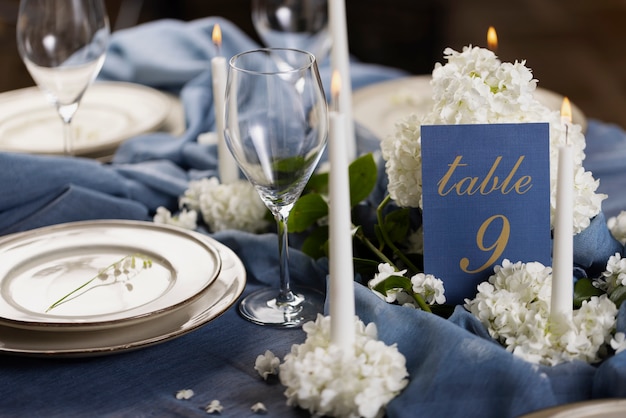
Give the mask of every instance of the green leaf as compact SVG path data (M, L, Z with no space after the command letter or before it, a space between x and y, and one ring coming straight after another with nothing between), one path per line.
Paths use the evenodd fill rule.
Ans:
M303 232L313 225L321 218L328 215L328 206L322 197L322 196L316 193L311 193L300 197L292 209L288 219L288 229L292 232Z
M406 277L402 276L390 276L382 282L375 286L374 289L375 290L385 295L386 295L388 291L392 289L396 289L400 288L412 294L412 285L410 279Z
M273 170L277 172L283 172L289 174L301 170L308 160L301 156L292 157L276 160L273 163Z
M306 254L315 259L327 256L328 252L328 226L323 226L313 230L307 237L304 241L302 245L301 250Z
M410 225L410 208L403 208L390 212L385 218L383 227L391 241L395 243L404 241L408 233Z
M576 283L574 287L574 308L580 308L583 301L589 300L593 296L599 296L604 293L601 289L596 288L592 283L592 280L588 278L580 278Z
M303 194L316 193L326 195L328 194L328 187L329 175L326 171L326 173L314 174L309 180L304 190Z
M609 297L615 304L618 308L619 308L624 300L626 300L626 287L622 286L619 286L611 293Z
M350 199L351 203L351 207L353 207L368 197L376 185L377 175L377 168L372 154L370 153L362 156L353 161L349 167Z

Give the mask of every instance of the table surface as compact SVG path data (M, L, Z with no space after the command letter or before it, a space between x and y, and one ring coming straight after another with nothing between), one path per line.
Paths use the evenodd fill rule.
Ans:
M214 400L219 400L224 408L221 416L255 416L250 406L262 401L268 409L268 416L290 417L309 416L306 411L287 406L283 387L274 375L265 382L254 369L255 358L269 349L282 359L294 344L303 343L306 334L300 329L279 329L252 324L240 317L235 304L222 315L198 329L167 342L146 348L105 355L70 358L57 356L0 356L0 415L8 417L34 416L67 417L98 416L125 417L154 416L207 416L204 407ZM131 160L113 161L114 175L108 171L97 181L66 190L64 196L79 192L77 199L63 207L66 217L90 219L89 212L104 209L83 200L88 194L83 188L102 187L116 199L106 203L124 205L120 217L139 219L146 216L145 208L132 202L132 196L141 196L141 204L157 206L165 202L172 206L193 170L178 163L182 160L194 163L194 149L174 150L164 141L158 150L140 148L143 153L160 152L172 164L148 163L162 175L158 184L146 174L144 162L135 166ZM449 416L513 416L561 403L579 400L563 391L534 404L521 394L518 402L482 399L480 409L467 410L468 400L458 391L464 384L451 381L451 388L428 388L426 376L412 376L425 396L409 401L404 397L389 411L389 416L410 416L416 411L447 411ZM603 206L607 218L626 209L626 133L618 127L590 119L587 135L587 159L585 165L600 181L600 191L609 195ZM236 233L222 233L213 236L234 250L247 268L248 280L243 296L275 280L277 264L275 255L259 261L259 254L272 253L277 246L276 235L268 234L252 237ZM0 181L5 184L15 182L22 164L42 168L42 173L55 173L55 180L64 184L75 179L74 168L101 170L90 162L77 161L65 164L63 159L42 160L20 157L5 161L14 164L0 174ZM324 266L294 250L291 261L294 272L293 283L325 289ZM357 314L383 321L385 315L410 315L378 302L359 290L362 286L357 283ZM124 72L132 82L144 78L148 86L156 83L155 67L132 72L122 69L123 53L113 57L106 73L112 78ZM140 37L145 43L153 34L152 27L119 32L114 38L116 47L138 54L135 45ZM400 348L412 352L412 344L419 344L410 324L396 322L394 327L378 327L382 338L390 338L391 331L412 337L398 342ZM177 74L179 84L190 88L176 91L185 100L195 96L194 80L203 80L198 74ZM43 215L23 202L23 208L0 207L8 221L27 211ZM445 320L428 318L412 313L424 327L444 328L448 326ZM193 27L193 39L213 25L215 20L208 19ZM37 217L24 217L16 224L26 229L39 226ZM175 394L181 389L192 389L196 395L187 400L177 399ZM122 192L107 183L116 181L121 172L126 189ZM353 69L356 81L366 70L356 65ZM30 196L36 192L17 184L15 188ZM187 133L200 129L190 118ZM166 180L180 175L183 170L183 183ZM625 380L616 380L623 394L626 390ZM587 368L577 366L576 373L593 373ZM411 357L410 366L419 368L419 360ZM247 41L237 38L235 44L241 48ZM481 382L490 387L495 390L495 382ZM225 33L233 30L224 21ZM186 31L191 27L181 23L179 27ZM44 190L42 199L52 199ZM142 181L151 187L136 186ZM390 70L390 78L400 75ZM2 233L14 232L7 226ZM155 65L164 65L160 57ZM438 369L447 369L443 362ZM164 34L173 29L166 26Z

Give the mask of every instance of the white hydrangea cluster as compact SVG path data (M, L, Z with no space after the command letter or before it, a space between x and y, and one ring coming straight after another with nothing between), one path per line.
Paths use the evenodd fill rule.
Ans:
M368 283L368 287L379 297L389 303L397 303L403 306L417 308L415 298L408 292L408 288L400 287L392 288L387 290L386 295L379 292L374 288L389 278L395 276L404 276L408 270L396 271L394 267L387 263L380 263L378 266L378 272ZM409 278L410 282L411 292L421 295L425 301L430 305L438 304L441 305L446 302L445 291L443 281L430 274L419 273Z
M590 363L600 361L603 350L611 343L617 309L614 303L605 295L594 297L582 304L581 309L575 310L571 320L562 319L550 322L549 316L551 289L551 268L536 262L530 263L512 263L508 260L504 260L501 266L496 266L494 275L478 286L478 293L473 300L466 299L465 307L486 326L491 336L505 346L508 351L532 363L554 365L574 360L580 360Z
M396 123L395 134L383 139L381 147L389 182L388 190L392 198L402 207L421 207L422 188L421 125L509 123L544 122L550 123L551 193L551 220L554 216L556 199L556 181L558 146L566 142L565 125L558 110L551 111L534 97L537 82L524 62L502 63L492 51L476 47L465 47L461 53L449 48L444 49L445 65L437 64L432 72L433 105L429 113L420 116L412 115ZM585 172L581 165L584 158L585 139L579 124L568 123L567 141L573 146L576 167L574 228L575 234L589 226L590 220L601 211L601 201L607 196L595 193L598 183L589 172Z
M153 218L153 222L159 224L163 224L177 226L185 229L194 230L197 226L197 212L193 210L182 209L177 215L172 215L168 209L164 207L158 207L156 213Z
M377 339L377 330L375 324L371 323L366 326L356 317L355 324L356 336L354 344L354 352L345 352L335 345L331 344L330 333L330 317L318 315L316 321L304 324L303 329L307 335L305 342L299 345L294 345L280 366L279 380L285 386L288 405L300 407L307 410L315 416L327 416L351 418L363 417L367 418L382 417L387 404L404 389L408 383L405 357L397 349L396 344L388 346Z
M615 239L619 241L624 245L626 245L626 211L621 211L617 216L609 218L607 221L607 225L611 233Z
M411 277L412 288L412 292L422 295L427 303L431 305L437 304L441 305L445 303L446 299L444 292L443 281L430 274L419 273Z
M256 233L267 228L268 223L265 217L267 209L254 188L247 180L241 180L228 184L220 184L219 180L213 177L190 182L187 190L181 199L181 206L200 212L205 222L213 232L232 229Z
M605 278L606 288L605 290L609 295L620 286L626 286L626 258L622 258L620 254L618 252L612 256L608 260L605 272L603 272L603 277Z

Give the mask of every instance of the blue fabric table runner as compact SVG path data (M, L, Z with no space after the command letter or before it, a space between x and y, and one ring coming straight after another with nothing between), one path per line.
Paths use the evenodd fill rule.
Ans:
M124 219L149 220L159 205L174 210L189 181L216 174L216 147L196 143L197 135L214 129L210 60L216 53L210 34L215 23L220 23L224 36L223 52L226 57L257 46L230 22L215 17L192 22L160 21L115 33L100 79L140 83L180 95L186 114L186 131L178 138L166 133L153 133L132 139L121 146L110 165L86 159L0 153L0 235L63 222L94 219ZM274 376L265 383L254 369L255 357L269 349L281 358L305 337L302 330L284 330L257 326L241 318L234 306L219 318L197 330L172 341L141 350L100 357L69 359L0 356L0 416L82 417L207 416L203 408L215 398L225 407L220 416L255 416L249 407L263 401L272 417L309 416L305 411L285 406L284 389ZM411 381L406 390L388 406L388 417L441 416L512 417L550 406L594 398L626 397L626 354L622 353L597 366L574 362L551 368L533 365L516 358L490 339L481 324L459 306L449 319L384 303L363 286L355 282L357 313L365 323L376 322L380 338L389 344L396 343L406 357ZM618 127L591 120L587 131L586 168L601 180L600 190L610 196L603 206L606 218L626 209L626 133ZM233 230L212 235L235 251L246 267L249 279L244 294L278 282L277 238L274 234L251 235ZM325 260L315 261L297 251L292 252L293 283L325 290L327 270ZM406 75L398 70L354 62L351 69L354 88ZM377 138L359 128L359 149L370 150ZM592 248L607 237L590 232L578 248ZM188 400L175 399L177 390L192 388L196 395ZM329 87L330 71L327 61L320 66L325 87ZM617 328L626 332L626 309L621 309ZM603 232L604 217L599 216L594 227Z

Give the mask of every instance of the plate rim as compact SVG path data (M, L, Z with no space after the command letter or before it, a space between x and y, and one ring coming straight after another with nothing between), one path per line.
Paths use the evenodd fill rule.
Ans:
M162 110L147 123L140 128L126 129L127 132L116 135L96 145L86 146L79 143L75 145L74 156L87 156L113 150L126 140L135 136L155 131L164 125L174 105L173 99L164 92L143 84L121 81L96 80L86 91L85 96L90 100L97 100L94 95L101 89L115 88L132 92L138 92L150 98L150 102L159 101L158 108ZM31 95L32 97L20 100L31 100L34 105L29 106L29 110L44 109L46 104L44 94L37 85L0 93L0 105L4 102L9 102L17 97ZM17 147L5 147L0 140L0 150L12 152L19 152L46 155L62 155L64 150L60 149L58 151L29 149ZM0 118L0 127L9 118L14 115L24 113L22 111L18 113L12 113L5 117ZM38 103L33 100L37 95L41 95L42 101ZM105 102L109 107L111 107L111 103ZM52 103L49 108L53 110Z
M172 312L180 309L199 298L203 292L209 288L218 278L222 268L223 263L217 248L201 238L189 233L190 231L172 226L143 221L115 220L94 220L92 221L78 221L52 225L10 235L0 238L0 250L8 243L19 242L20 239L43 236L52 233L65 230L70 231L85 228L97 227L101 228L106 227L140 228L150 230L160 230L190 238L195 242L199 244L209 252L215 264L214 271L201 288L196 292L175 303L164 306L158 309L143 312L130 316L119 318L94 320L85 322L67 321L60 320L52 322L33 320L24 320L9 318L0 314L0 324L10 327L48 332L61 330L66 331L84 331L115 328L133 323L140 323ZM0 276L0 286L5 278ZM154 301L149 301L148 305Z
M593 409L619 406L621 411L626 411L626 398L607 398L603 399L596 399L581 401L553 406L528 413L521 416L520 418L559 418L572 417L571 413L591 411ZM574 417L587 417L592 415L574 415Z
M149 347L172 340L187 334L201 327L218 318L234 305L244 291L247 281L247 274L244 264L234 251L224 244L207 235L193 231L189 231L200 239L206 240L209 244L215 246L221 258L233 263L233 266L222 270L215 282L222 281L226 287L222 295L211 295L211 286L204 290L199 298L174 313L179 313L187 310L192 313L196 311L187 321L180 320L177 325L166 331L162 331L156 334L141 336L136 333L128 332L131 328L141 331L143 323L132 324L113 330L118 332L123 330L134 336L123 343L86 347L59 349L30 349L13 347L9 348L2 342L3 329L9 328L19 333L23 332L36 334L44 332L42 331L11 328L0 324L0 354L30 357L56 358L73 357L77 358L102 356L137 350ZM66 336L75 337L78 341L84 333L63 332ZM85 331L87 334L102 333L106 337L112 330ZM210 306L202 306L205 299L214 299ZM228 299L226 303L221 303L227 295ZM158 321L160 318L151 318Z

